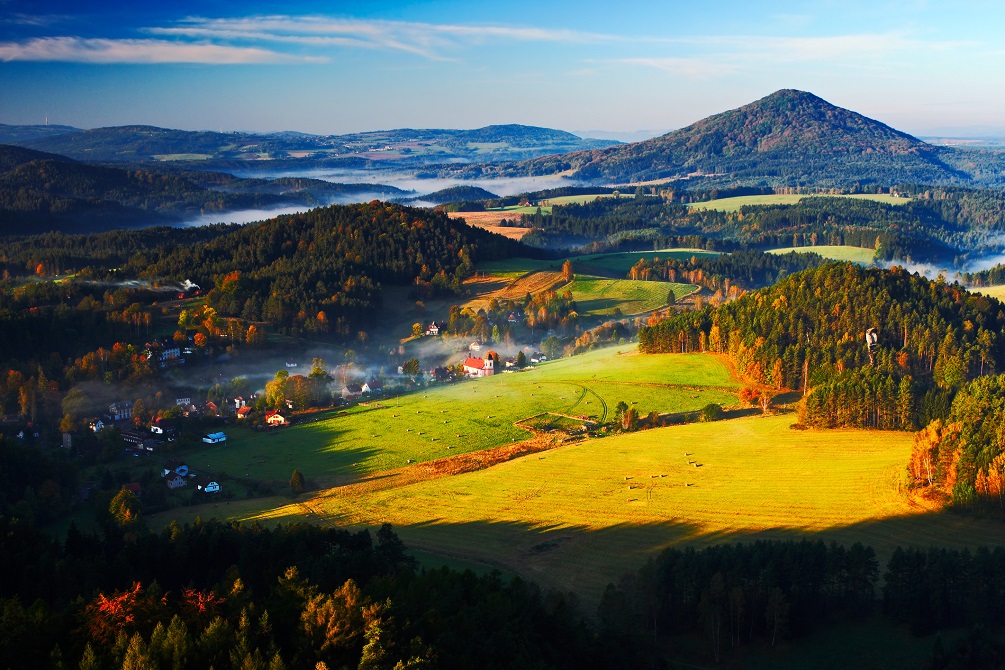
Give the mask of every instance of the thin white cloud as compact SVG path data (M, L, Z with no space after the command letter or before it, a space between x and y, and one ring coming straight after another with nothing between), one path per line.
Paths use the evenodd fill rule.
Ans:
M240 47L207 43L184 43L146 39L115 39L64 37L42 37L19 42L0 43L0 61L71 62L99 64L127 63L138 64L192 63L209 64L259 64L316 61L321 59L299 57L254 47Z
M622 41L625 37L568 30L517 26L440 24L394 21L373 21L315 16L272 15L236 18L213 19L191 16L173 26L146 28L146 32L156 35L178 37L196 37L213 40L264 41L301 44L308 46L350 46L404 51L432 59L444 59L443 51L471 44L480 44L491 40L537 42L590 43Z

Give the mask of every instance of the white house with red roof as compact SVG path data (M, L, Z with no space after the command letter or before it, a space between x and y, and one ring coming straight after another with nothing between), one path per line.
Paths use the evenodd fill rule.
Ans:
M463 365L464 375L471 377L484 377L494 375L494 360L491 358L477 358L469 357L464 361Z
M265 412L265 420L267 425L272 426L283 426L288 425L288 421L284 415L276 410Z

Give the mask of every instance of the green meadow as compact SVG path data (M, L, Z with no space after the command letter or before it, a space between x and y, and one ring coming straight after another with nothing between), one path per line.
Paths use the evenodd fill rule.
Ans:
M821 246L785 247L770 250L766 253L779 254L784 254L792 252L801 253L816 253L827 259L852 262L862 265L872 265L875 255L875 249L851 246L837 245L819 245Z
M260 481L285 482L295 467L309 477L324 481L352 479L407 465L500 446L531 437L531 433L515 423L547 411L601 421L611 419L617 402L635 403L639 414L695 412L708 403L735 404L738 385L720 359L711 356L639 355L632 346L609 348L547 363L520 372L446 384L316 416L312 422L280 430L258 432L239 426L229 429L227 444L200 446L183 455L193 469Z
M792 414L669 427L578 442L464 474L434 478L397 487L352 486L324 491L309 499L268 510L236 509L239 518L270 520L294 519L307 514L319 521L365 527L391 521L407 545L427 553L503 568L550 586L573 591L595 605L605 585L662 548L679 545L701 546L734 541L812 537L848 544L858 541L874 546L883 562L896 546L917 545L966 546L1005 542L1005 528L995 521L931 512L913 503L905 488L905 466L914 436L908 433L855 430L801 431L791 430Z
M622 279L610 279L577 275L571 283L561 287L559 291L570 290L581 314L600 315L613 315L617 309L624 315L642 314L666 306L669 291L673 290L676 299L680 299L698 290L696 285L655 281L642 281Z

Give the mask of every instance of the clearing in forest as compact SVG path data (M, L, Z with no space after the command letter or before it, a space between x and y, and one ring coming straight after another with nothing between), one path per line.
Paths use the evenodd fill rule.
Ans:
M889 194L801 194L770 194L766 195L737 196L701 202L688 203L688 207L699 210L716 210L726 212L737 212L742 206L753 205L792 205L807 197L838 197L870 200L887 204L898 205L908 203L911 198L894 196Z
M874 261L875 249L861 247L841 245L820 245L816 246L788 247L773 249L766 252L773 254L786 254L791 252L802 253L816 253L828 260L847 261L861 265L871 265Z

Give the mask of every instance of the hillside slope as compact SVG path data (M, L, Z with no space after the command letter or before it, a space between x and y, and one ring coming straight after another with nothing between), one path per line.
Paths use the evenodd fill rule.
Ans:
M855 112L831 104L808 92L785 89L739 108L708 117L689 126L652 139L622 146L541 158L498 169L503 174L544 174L571 171L574 178L596 181L629 182L693 175L720 176L739 182L758 183L818 184L885 181L890 182L939 182L968 179L970 175L944 163L942 150Z

